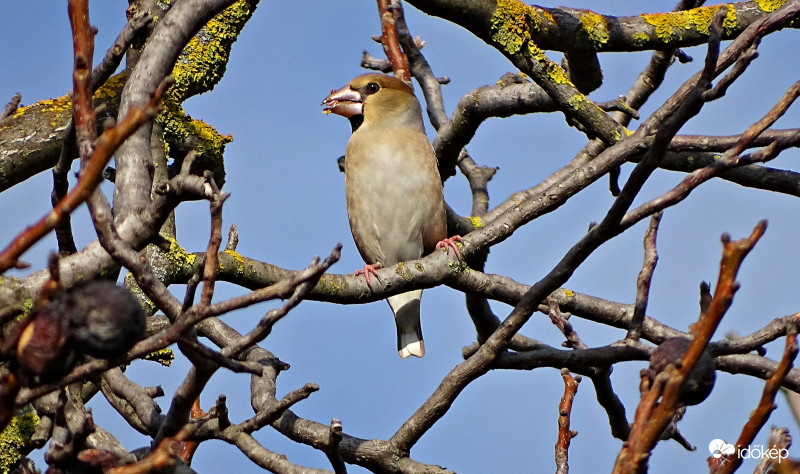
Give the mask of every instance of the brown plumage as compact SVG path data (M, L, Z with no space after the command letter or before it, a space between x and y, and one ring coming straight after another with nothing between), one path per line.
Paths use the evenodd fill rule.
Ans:
M442 187L434 152L425 133L420 106L410 86L395 78L379 74L365 74L356 77L340 90L334 91L323 101L326 111L347 117L353 126L353 132L345 151L345 190L350 227L357 247L367 266L356 274L364 274L369 284L369 273L380 267L417 259L433 251L441 241L456 249L453 243L447 241L446 218ZM388 297L388 302L394 313L397 326L398 353L403 358L425 355L420 322L419 308L422 289Z

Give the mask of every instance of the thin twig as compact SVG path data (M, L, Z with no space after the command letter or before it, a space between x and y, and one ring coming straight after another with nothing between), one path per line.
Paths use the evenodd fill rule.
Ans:
M742 463L742 458L736 454L751 444L760 430L764 425L772 412L776 407L774 403L775 396L783 380L791 368L798 352L797 335L797 328L793 327L787 336L783 356L778 367L766 382L758 405L744 426L735 446L735 452L722 457L716 469L712 468L712 472L725 474L734 472Z
M643 393L629 436L617 458L613 473L645 472L648 456L673 418L676 411L679 407L682 387L707 345L725 313L732 303L734 293L738 288L736 276L743 260L763 234L767 222L761 221L754 229L749 238L732 241L727 234L722 235L723 253L716 290L707 312L703 314L694 326L694 336L678 367L670 364L665 370L657 375L651 387Z
M229 417L229 412L226 402L227 398L225 394L220 394L218 397L212 412L210 414L217 418L219 425L221 429L225 429L232 424L231 423Z
M211 222L211 234L204 259L203 286L200 303L203 306L209 306L213 297L216 278L216 274L218 267L218 254L221 243L222 211L222 207L229 194L225 193L215 192L210 204Z
M717 82L710 90L706 91L704 95L707 101L711 101L724 96L731 84L743 74L754 59L758 57L757 48L760 42L760 38L756 38L751 46L744 51L736 61L730 71L717 81Z
M19 105L21 101L21 93L15 93L12 97L11 101L5 105L0 114L0 123L6 118L14 114L18 109Z
M312 265L301 271L268 287L257 289L246 295L231 298L223 302L213 303L205 309L196 312L192 315L185 314L186 324L190 325L205 318L217 316L258 303L272 299L289 297L300 284L310 280L319 278L323 272L339 259L341 254L341 244L337 244L329 256L322 262L316 265ZM321 267L325 268L320 273Z
M752 474L768 474L783 473L787 471L797 472L799 466L796 460L788 459L788 449L792 443L792 437L789 432L788 428L772 425L768 436L767 443L768 454L762 456L758 464ZM784 462L791 466L788 470L785 465L781 466ZM776 452L777 456L768 455Z
M334 470L334 474L347 474L347 468L345 463L338 452L339 445L342 439L343 429L341 421L335 418L331 420L329 435L329 440L328 445L325 451L328 458Z
M562 369L561 374L565 385L564 394L559 402L558 433L557 441L555 445L556 474L567 474L569 471L568 462L569 448L572 438L578 435L577 431L570 430L570 418L573 401L578 389L578 385L581 380L580 376L574 378L567 369Z
M75 91L80 90L81 109L85 110L93 104L85 102L103 84L118 67L136 32L148 25L152 18L145 12L140 12L131 19L122 30L114 43L102 60L91 72L91 92L87 94L86 89L85 71L80 72L81 83L73 86ZM76 121L73 115L64 134L59 160L52 170L53 178L53 190L51 194L52 205L55 206L68 192L68 176L73 159L78 155L76 144ZM72 233L69 215L65 215L55 228L60 254L64 256L77 252ZM84 131L82 135L85 140L89 140L89 146L80 147L86 153L90 153L95 136L95 128L93 124L89 130ZM86 35L80 35L81 50L89 50L88 45L84 44L86 40ZM82 161L88 160L90 154L82 156ZM83 27L89 24L87 19ZM89 117L81 121L93 119Z
M564 315L561 311L557 301L551 298L547 300L549 308L548 314L552 322L562 333L567 339L562 345L574 349L586 349L588 346L584 343L582 341L570 322L568 320L568 314Z
M94 32L89 22L88 0L69 0L68 5L68 10L72 32L74 52L73 89L72 94L76 140L79 155L87 159L92 155L92 149L96 135L96 115L92 103L92 67L94 47Z
M662 212L658 212L651 217L650 223L644 237L644 259L643 264L637 279L637 291L633 314L630 327L626 336L627 339L638 340L641 334L641 330L646 313L651 283L655 267L657 263L658 257L656 246L656 241L659 224L662 216Z
M244 421L237 427L245 432L250 433L270 424L279 418L294 405L301 401L306 399L313 393L319 390L318 384L308 383L302 387L288 393L284 397L268 410L259 410L254 417Z
M110 470L108 474L143 474L153 472L163 472L175 466L178 461L178 454L181 444L192 436L193 429L187 426L177 433L172 437L163 439L150 454L138 462L117 467Z
M229 230L227 242L225 250L231 252L235 252L239 242L239 234L236 225L232 224Z
M628 420L625 407L618 395L614 391L611 380L611 364L609 366L588 374L595 388L596 398L601 407L605 410L608 418L612 436L623 441L626 440L630 432L630 424Z
M784 114L792 104L800 95L800 81L793 84L785 93L775 106L763 117L758 121L751 125L743 134L733 153L734 155L738 155L745 149L749 147L750 143Z
M134 14L120 32L112 45L107 51L99 64L92 70L92 89L97 90L114 73L132 42L137 33L147 26L149 26L153 19L149 12L141 10Z
M223 351L224 354L231 356L235 355L261 341L269 335L273 326L304 299L307 293L315 286L319 279L326 270L338 260L338 252L336 252L320 263L316 256L309 266L309 270L312 270L309 278L296 286L288 300L281 307L269 311L256 326L256 327L243 337L229 344Z
M192 459L200 443L198 441L190 440L184 440L180 445L178 456L185 464L191 464ZM207 417L207 413L201 409L199 398L196 398L191 408L190 415L190 419L195 420L201 419Z
M395 17L389 0L377 0L378 9L381 21L381 27L382 31L381 42L385 52L392 64L395 75L398 78L409 84L411 83L410 71L407 58L401 49L398 41L397 32L395 25Z
M51 193L51 205L55 207L67 194L69 190L68 176L73 158L77 155L74 117L66 129L58 163L52 168L53 184L53 189ZM71 226L71 220L69 215L65 215L61 221L56 225L55 230L60 255L65 256L70 255L76 252L77 248L75 244Z
M401 0L392 0L392 8L398 40L405 54L405 60L411 73L420 85L427 107L428 116L434 128L438 130L448 120L444 107L441 89L441 81L434 74L429 64L421 52L422 43L414 39L406 23Z

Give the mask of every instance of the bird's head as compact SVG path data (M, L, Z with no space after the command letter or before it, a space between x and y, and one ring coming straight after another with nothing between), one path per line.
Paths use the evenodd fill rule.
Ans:
M381 74L371 73L358 76L353 79L345 86L338 90L331 92L322 103L325 113L333 113L348 118L353 125L354 130L363 122L368 123L372 126L386 125L422 127L422 119L420 106L411 87L399 79Z

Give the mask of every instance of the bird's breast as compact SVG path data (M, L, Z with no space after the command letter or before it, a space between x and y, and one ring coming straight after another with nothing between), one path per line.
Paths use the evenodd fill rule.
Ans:
M400 132L392 136L360 134L358 130L352 137L347 149L345 161L345 171L347 207L351 228L357 247L367 262L389 264L418 258L424 255L429 234L443 239L444 211L441 185L432 149L424 134Z

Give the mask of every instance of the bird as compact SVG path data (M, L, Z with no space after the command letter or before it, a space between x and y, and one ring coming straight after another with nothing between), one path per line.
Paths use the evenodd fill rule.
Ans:
M342 88L331 92L323 101L324 112L339 115L349 119L353 131L345 150L345 198L350 227L356 247L367 265L355 275L364 275L366 283L370 284L370 273L377 275L376 269L423 257L439 248L452 248L460 259L460 254L455 242L464 242L458 235L448 239L444 196L435 153L426 135L420 105L410 85L395 77L376 73L358 75ZM387 297L396 322L398 355L403 359L413 356L424 357L425 349L420 322L420 300L423 290L415 290Z

